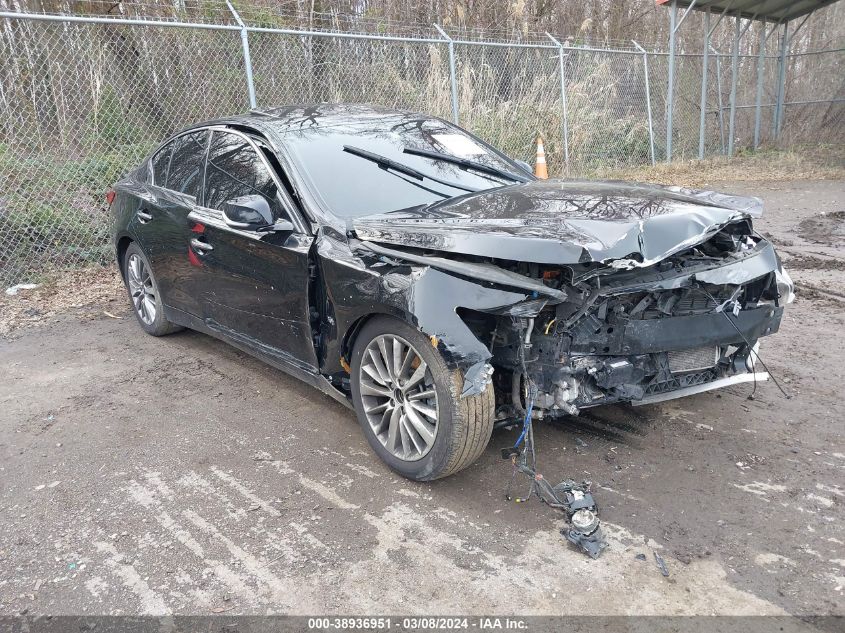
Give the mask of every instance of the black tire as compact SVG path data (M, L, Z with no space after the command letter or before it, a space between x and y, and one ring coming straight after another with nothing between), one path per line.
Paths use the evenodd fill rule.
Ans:
M488 384L483 393L460 398L464 382L463 372L450 369L429 338L405 322L395 318L381 316L368 321L357 336L352 352L351 367L351 387L354 407L360 424L369 443L378 456L392 469L406 478L418 481L428 481L448 476L468 467L482 454L491 437L494 421L495 399L492 383ZM434 440L427 453L414 461L407 461L396 456L382 444L364 412L360 380L364 355L370 343L383 335L399 336L412 346L428 366L426 377L432 381L437 397L438 414Z
M123 257L122 268L124 282L130 299L130 306L140 326L149 334L153 336L163 336L183 330L184 328L168 321L165 317L158 285L148 259L141 249L133 242L128 247ZM149 322L145 320L136 304L130 282L131 274L129 268L133 257L139 257L149 274L149 284L154 294L155 315Z

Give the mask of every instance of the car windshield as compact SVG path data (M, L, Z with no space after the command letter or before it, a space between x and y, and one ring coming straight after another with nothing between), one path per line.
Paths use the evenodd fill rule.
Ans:
M285 131L285 145L315 194L333 215L346 219L416 207L475 191L512 184L528 177L519 168L465 132L441 120L418 118L407 118L400 121L338 124Z

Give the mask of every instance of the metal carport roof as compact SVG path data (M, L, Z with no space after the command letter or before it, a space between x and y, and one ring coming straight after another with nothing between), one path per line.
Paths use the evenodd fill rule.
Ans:
M832 4L838 0L697 0L677 0L677 6L702 10L710 9L715 13L727 12L728 15L750 19L754 19L778 22L786 22L805 15L825 6ZM670 4L671 0L657 0L657 4L666 5Z

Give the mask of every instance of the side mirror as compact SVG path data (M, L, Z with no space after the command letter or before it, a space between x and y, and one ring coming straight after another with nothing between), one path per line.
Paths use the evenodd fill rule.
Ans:
M268 228L269 231L278 232L290 232L294 231L294 226L292 222L288 220L284 219L277 219L273 225Z
M254 194L231 199L223 203L222 208L226 224L233 228L245 230L255 230L273 225L273 215L268 202L262 195Z
M534 173L533 169L530 164L523 160L515 159L514 162L518 165L525 171L529 174L533 175Z

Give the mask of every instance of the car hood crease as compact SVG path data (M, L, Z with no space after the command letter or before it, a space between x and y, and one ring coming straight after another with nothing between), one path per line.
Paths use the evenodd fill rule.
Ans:
M761 215L762 202L757 198L734 196L715 192L635 183L539 180L472 193L440 202L425 207L357 218L352 227L360 240L461 254L538 263L572 264L624 260L627 267L649 266L672 254L700 243L729 223Z

